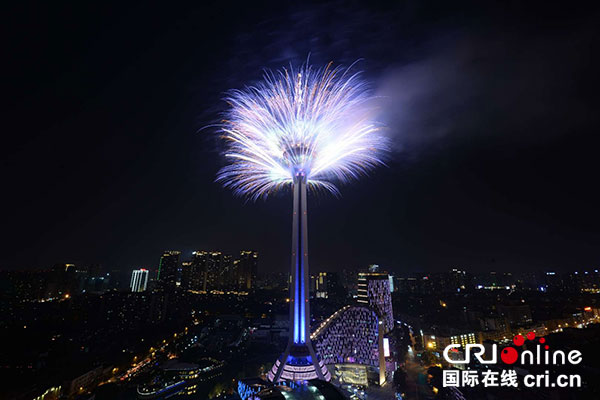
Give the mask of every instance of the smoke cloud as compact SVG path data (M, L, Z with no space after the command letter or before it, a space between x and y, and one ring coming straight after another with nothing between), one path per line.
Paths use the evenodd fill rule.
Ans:
M448 145L449 140L484 141L494 136L502 141L526 145L534 143L541 138L548 140L577 131L578 127L589 126L590 119L595 118L593 108L581 87L590 84L595 74L580 74L591 49L593 35L579 32L552 38L529 37L526 41L517 35L499 38L472 35L468 31L451 35L449 39L430 43L421 58L384 71L378 85L377 93L383 121L389 129L395 150L424 151L424 144L429 150ZM575 36L580 41L572 41Z

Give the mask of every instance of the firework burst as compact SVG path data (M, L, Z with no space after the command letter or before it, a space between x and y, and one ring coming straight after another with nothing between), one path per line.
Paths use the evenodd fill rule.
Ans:
M368 104L371 98L368 87L358 73L353 73L348 69L327 67L316 70L307 64L297 69L291 68L273 72L266 72L262 81L256 85L240 90L231 90L226 99L230 107L220 130L227 143L226 157L230 163L219 171L217 179L238 194L252 198L264 197L286 185L293 183L294 176L299 172L306 176L309 188L338 192L333 182L345 182L358 177L373 167L382 163L381 155L387 151L387 142L381 133L380 126L373 118L373 109Z

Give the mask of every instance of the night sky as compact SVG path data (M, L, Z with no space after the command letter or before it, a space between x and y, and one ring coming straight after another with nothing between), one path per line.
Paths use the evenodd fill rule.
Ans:
M226 1L181 6L96 2L22 4L3 11L3 127L1 159L2 203L0 269L46 268L57 262L100 263L109 268L156 267L162 250L219 250L234 253L246 248L260 251L260 271L288 269L291 226L291 194L284 191L264 201L246 202L214 182L216 171L223 165L222 148L214 129L201 129L219 121L225 91L259 80L263 69L302 63L309 55L313 64L337 63L345 66L355 61L382 100L382 118L395 148L386 167L373 171L368 178L341 187L341 198L320 194L309 201L310 268L322 271L378 263L395 272L444 270L455 266L475 271L495 270L580 269L600 266L599 109L599 11L576 3L521 2L497 5L487 2L395 2L391 4L336 1L312 5L285 1L239 5Z

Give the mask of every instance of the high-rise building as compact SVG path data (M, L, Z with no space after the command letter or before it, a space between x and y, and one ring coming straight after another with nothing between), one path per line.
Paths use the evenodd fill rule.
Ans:
M241 251L239 261L236 265L237 284L237 288L241 290L249 290L256 287L258 257L258 253L254 251Z
M192 258L190 268L189 285L189 289L199 291L205 290L204 286L206 277L206 267L208 255L209 253L205 251L194 251L192 254Z
M314 276L314 294L316 298L334 298L345 303L346 295L347 293L341 282L340 275L335 272L320 272Z
M187 290L191 289L191 285L192 261L183 261L181 264L180 286L184 289Z
M148 281L149 271L143 268L138 270L133 270L132 272L130 284L130 288L132 292L142 292L146 290Z
M221 262L221 268L219 281L218 286L222 289L232 289L236 288L237 284L237 274L233 265L234 261L231 255L227 255L223 254Z
M258 253L254 251L241 251L239 257L233 261L233 256L217 251L193 251L191 261L181 262L180 275L181 286L186 290L203 291L209 292L213 290L249 290L255 288L257 284L257 275Z
M176 287L178 280L179 260L181 252L179 251L165 251L161 257L158 270L157 279L162 286L166 288L172 288Z
M326 272L320 272L315 278L315 297L318 298L328 298L328 273Z
M214 290L221 289L223 281L223 270L225 266L222 252L215 251L208 253L206 260L206 267L205 278L203 286L203 290L209 291Z
M60 264L55 264L52 269L47 284L45 297L51 297L68 295L74 294L79 286L77 279L76 268L74 264L66 263L62 263Z
M367 305L374 309L384 326L384 332L386 333L392 330L394 326L391 292L389 275L385 272L379 272L379 267L375 265L369 267L369 272L360 272L358 275L358 304Z
M189 289L201 291L205 291L220 290L228 288L234 285L235 277L232 271L232 267L231 256L229 256L217 251L210 252L204 251L194 251L192 259L189 266Z

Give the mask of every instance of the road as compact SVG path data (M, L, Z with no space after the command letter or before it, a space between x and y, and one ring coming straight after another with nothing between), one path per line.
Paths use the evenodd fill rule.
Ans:
M406 364L405 369L407 374L406 385L407 383L406 399L411 400L421 400L432 399L435 397L433 392L427 383L427 374L426 370L415 357L417 357L410 351L406 358Z

